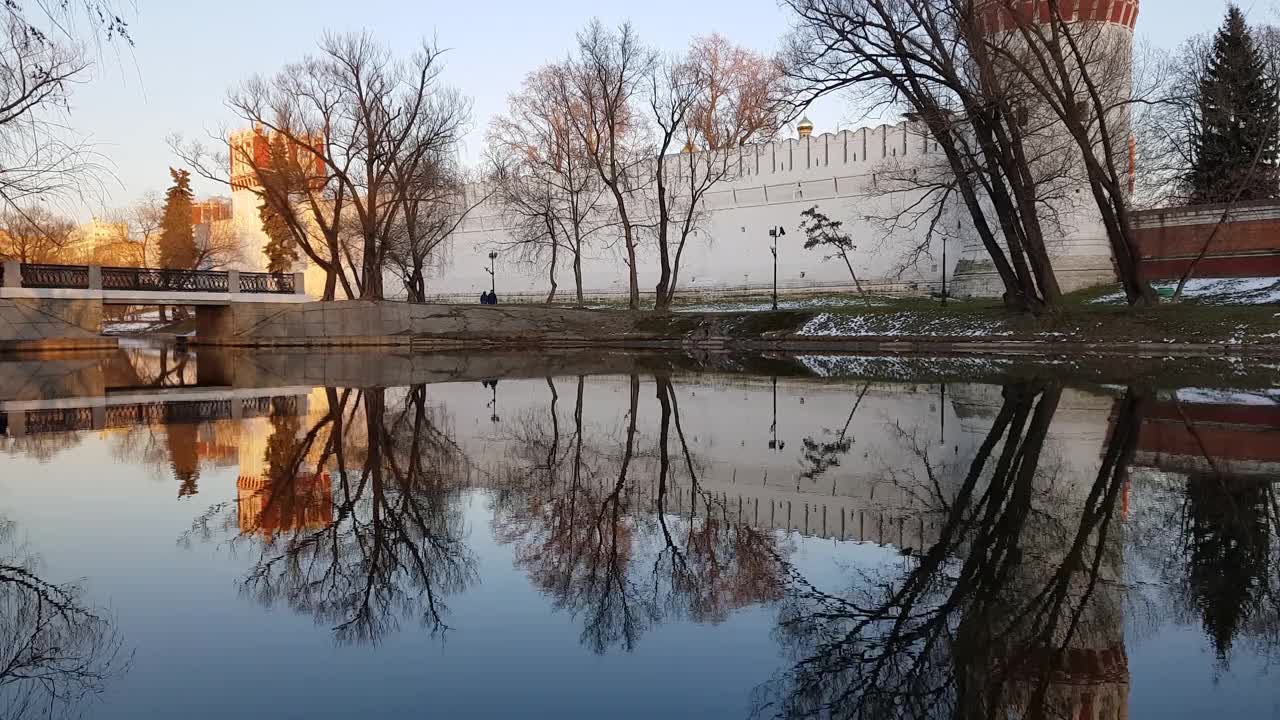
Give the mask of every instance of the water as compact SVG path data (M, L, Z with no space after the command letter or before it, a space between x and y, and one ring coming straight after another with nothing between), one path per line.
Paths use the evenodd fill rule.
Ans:
M1002 717L1280 717L1272 660L1280 655L1280 511L1273 485L1280 463L1280 398L1266 363L1130 359L1064 360L587 354L387 355L364 353L216 353L133 348L116 353L0 363L0 717L351 717L366 711L385 717Z

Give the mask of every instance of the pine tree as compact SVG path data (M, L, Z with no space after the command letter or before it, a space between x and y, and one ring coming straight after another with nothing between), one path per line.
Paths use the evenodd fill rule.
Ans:
M1217 33L1198 91L1197 107L1198 127L1193 139L1194 162L1186 180L1192 203L1215 203L1280 197L1280 174L1277 169L1280 104L1275 83L1270 79L1266 61L1240 9L1232 4L1222 27Z
M263 174L264 194L258 210L263 230L269 239L263 250L268 262L268 271L275 273L290 272L299 258L298 249L289 224L280 210L279 203L288 201L293 181L297 174L292 172L283 135L275 133L270 144L270 167L268 172Z
M181 269L195 269L198 258L198 250L195 242L192 218L193 194L191 189L189 171L169 169L174 182L173 186L166 192L159 239L159 262L162 268Z

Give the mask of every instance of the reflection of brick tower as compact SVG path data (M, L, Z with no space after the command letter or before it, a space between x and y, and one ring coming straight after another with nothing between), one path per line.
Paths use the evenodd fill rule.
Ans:
M321 529L332 521L331 483L327 473L319 474L303 473L295 477L274 480L260 476L240 476L237 481L238 527L241 534L256 534L266 540L272 539L277 533Z
M272 434L271 420L267 418L252 418L240 422L239 475L237 482L238 526L241 534L257 534L269 540L278 533L321 528L328 524L332 517L331 485L328 473L301 472L293 477L277 477L267 462L267 439Z
M981 596L960 620L955 656L968 714L975 717L1047 717L1080 720L1122 720L1127 717L1130 678L1124 632L1124 559L1126 496L1122 477L1108 478L1101 497L1093 497L1104 455L1113 441L1112 418L1117 406L1111 397L1069 390L1060 393L1024 497L1008 500L1008 516L999 518L1018 536L1001 538L1017 548L1017 553L995 556L1005 564L983 576L997 578L978 591ZM984 433L998 406L994 387L971 385L951 389L964 425L974 433ZM1100 512L1086 515L1086 507ZM1094 573L1093 558L1100 560Z

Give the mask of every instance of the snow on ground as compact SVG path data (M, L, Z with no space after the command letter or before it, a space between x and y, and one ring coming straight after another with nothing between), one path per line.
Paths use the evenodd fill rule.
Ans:
M829 336L842 337L865 336L1000 336L1013 334L998 321L977 318L969 319L952 316L939 317L934 315L912 311L901 311L890 313L877 313L861 315L847 315L822 313L811 319L799 332L799 336Z
M1280 278L1269 277L1267 278L1195 278L1188 280L1183 294L1183 298L1196 299L1207 303L1231 305L1251 305L1280 304ZM1098 304L1123 304L1126 300L1123 292L1115 292L1097 298L1091 302ZM1160 281L1152 284L1156 289L1171 292L1177 287L1177 281Z
M1267 406L1280 404L1280 389L1249 391L1227 390L1208 388L1184 388L1177 391L1176 395L1177 401L1195 404L1219 404Z
M103 332L107 334L137 333L141 332L145 332L154 328L159 323L146 321L122 321L120 322L104 322L103 327Z

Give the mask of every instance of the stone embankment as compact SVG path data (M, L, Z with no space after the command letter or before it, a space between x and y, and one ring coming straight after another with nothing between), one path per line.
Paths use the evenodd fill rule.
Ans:
M202 317L196 336L197 343L236 347L322 347L399 346L420 350L472 349L490 347L574 348L578 347L736 349L796 351L973 353L988 354L1113 353L1153 355L1197 354L1280 355L1280 337L1269 314L1255 327L1217 323L1170 326L1163 320L1146 325L1127 319L1078 318L1048 329L973 313L922 318L920 313L897 312L854 314L833 327L827 314L808 311L655 314L524 305L488 306L349 301L284 306L247 303L223 308Z
M91 349L116 347L117 341L113 338L103 338L99 331L101 323L101 303L55 299L0 299L0 351Z

